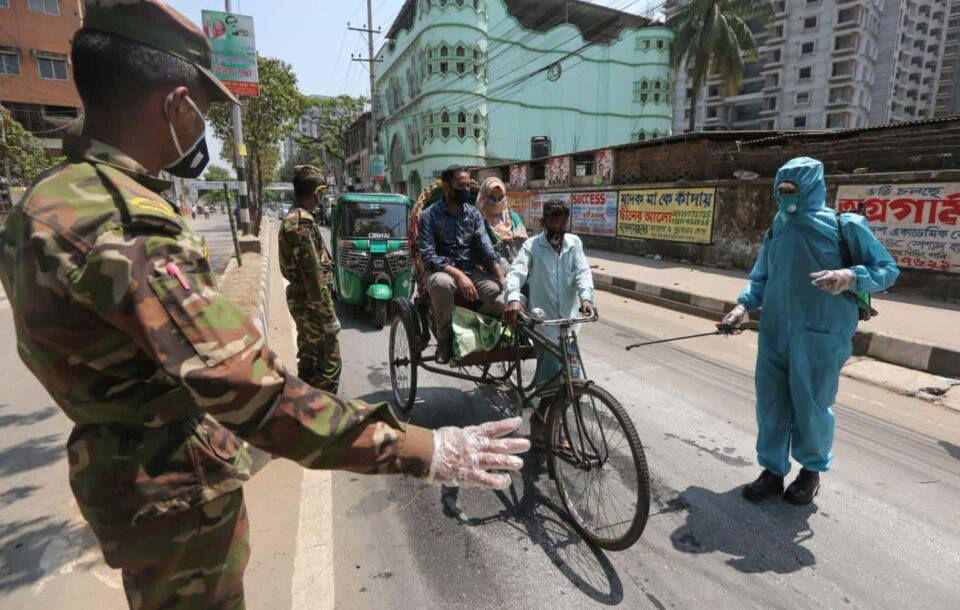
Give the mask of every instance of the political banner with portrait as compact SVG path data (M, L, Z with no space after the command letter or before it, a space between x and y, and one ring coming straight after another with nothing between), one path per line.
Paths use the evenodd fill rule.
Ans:
M571 194L571 230L575 233L584 235L612 237L616 235L617 223L618 197L615 191L607 192L576 192Z
M260 92L253 17L203 9L201 15L204 32L212 47L212 71L230 91L239 96L260 97Z
M570 165L571 161L570 157L555 157L547 160L545 165L546 183L547 187L569 186L570 182Z
M924 183L920 184L843 185L838 188L835 208L843 213L863 210L874 234L902 268L924 269L960 273L960 183Z
M516 191L524 191L527 187L527 165L523 164L514 164L510 166L510 171L509 188Z
M716 188L685 188L668 187L659 189L624 190L619 192L618 222L616 236L625 238L657 240L701 244L712 244L712 239L714 212L716 208Z
M613 178L613 165L614 155L613 150L609 149L595 151L595 165L594 174L595 184L609 184Z

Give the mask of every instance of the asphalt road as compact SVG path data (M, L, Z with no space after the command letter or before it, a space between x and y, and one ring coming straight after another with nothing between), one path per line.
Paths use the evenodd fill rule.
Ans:
M541 468L530 463L507 493L464 489L459 495L460 519L443 502L440 491L411 480L337 474L333 476L335 593L337 607L516 608L624 606L629 608L858 607L955 607L960 595L960 514L960 461L959 418L930 405L845 379L837 413L836 463L814 505L796 508L776 499L755 506L740 499L740 486L755 477L752 367L756 336L704 339L626 352L621 348L637 336L678 336L704 329L706 322L603 294L598 298L605 320L584 329L581 343L590 377L620 398L638 427L652 473L651 519L640 542L626 552L601 552L585 544L568 524L551 481ZM355 312L343 312L344 394L388 401L387 332L376 332ZM500 416L475 386L424 373L411 421L430 427L471 424Z

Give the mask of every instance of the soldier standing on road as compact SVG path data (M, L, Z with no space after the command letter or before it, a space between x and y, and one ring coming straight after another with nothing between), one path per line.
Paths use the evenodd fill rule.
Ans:
M281 225L279 236L279 261L282 274L288 280L287 303L297 329L297 342L298 376L315 387L334 393L338 390L341 365L338 336L340 325L329 286L333 267L331 258L325 246L315 216L327 185L319 168L299 165L295 170L293 182L296 201Z
M124 588L131 608L243 608L242 578L249 556L248 526L241 485L249 478L250 458L240 439L309 468L339 469L371 474L407 473L435 483L507 487L510 476L486 471L520 468L522 461L512 455L529 446L520 439L493 440L519 427L519 418L464 429L444 428L434 431L401 424L387 405L342 400L311 387L286 370L247 317L217 291L214 275L195 235L163 194L171 184L156 177L162 169L185 178L199 176L207 162L203 114L213 101L238 103L211 73L211 47L197 26L159 0L87 0L84 27L73 37L72 64L85 115L82 136L64 139L65 162L38 177L0 230L0 277L11 305L20 357L75 425L67 443L71 486L80 510L98 538L107 564L122 571Z

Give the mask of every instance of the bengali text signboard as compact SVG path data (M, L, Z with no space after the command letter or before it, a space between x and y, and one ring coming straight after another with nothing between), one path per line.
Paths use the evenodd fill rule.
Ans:
M202 10L202 19L204 32L212 47L212 70L215 76L219 78L230 91L239 96L260 97L253 18L246 16L216 11Z
M877 237L902 268L927 269L960 273L960 183L927 183L923 184L845 185L838 187L836 209L842 212L855 211L862 205L871 228Z
M564 201L569 207L571 200L571 195L569 192L563 193L541 193L534 194L530 201L529 216L530 222L527 224L528 232L533 235L541 230L541 223L543 216L543 208L545 203L552 200Z
M510 209L518 214L526 227L530 227L530 211L531 203L534 193L521 191L509 191L507 195Z
M572 232L579 234L597 236L607 236L611 237L616 235L617 223L618 197L615 191L607 192L576 192L571 194Z
M712 242L713 219L716 206L716 188L684 188L668 187L660 189L623 190L619 192L618 221L616 235L623 238L649 239L689 243L708 244Z

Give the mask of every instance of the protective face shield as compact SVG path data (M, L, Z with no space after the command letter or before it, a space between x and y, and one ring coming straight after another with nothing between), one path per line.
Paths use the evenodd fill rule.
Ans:
M194 110L203 125L203 129L195 142L184 152L166 107L165 110L171 135L177 151L180 156L176 161L165 167L166 171L174 176L191 179L199 177L209 162L210 158L207 145L204 120L203 115L193 100L187 95L186 100ZM173 94L169 94L168 101L172 98Z

